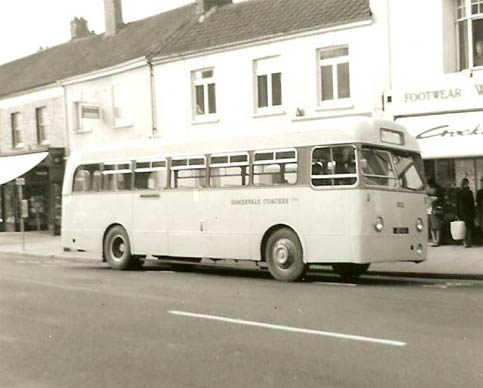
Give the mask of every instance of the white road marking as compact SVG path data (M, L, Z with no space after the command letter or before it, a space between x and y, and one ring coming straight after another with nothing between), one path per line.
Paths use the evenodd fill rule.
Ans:
M261 322L243 320L211 315L172 310L168 313L175 315L197 318L219 321L242 325L259 327L292 332L315 335L332 337L351 340L369 342L393 346L406 346L405 342L369 337L331 332L300 328L281 325L270 324Z
M310 282L313 284L328 285L343 286L347 286L352 287L357 286L357 284L349 283L344 283L326 282Z

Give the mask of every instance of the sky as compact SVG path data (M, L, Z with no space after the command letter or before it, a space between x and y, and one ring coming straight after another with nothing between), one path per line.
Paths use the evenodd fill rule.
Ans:
M0 65L25 56L36 53L40 47L51 47L69 41L71 37L70 32L70 22L75 17L83 17L87 20L89 29L99 33L104 32L104 11L103 0L0 0ZM171 9L194 2L194 0L122 0L124 23L144 18Z

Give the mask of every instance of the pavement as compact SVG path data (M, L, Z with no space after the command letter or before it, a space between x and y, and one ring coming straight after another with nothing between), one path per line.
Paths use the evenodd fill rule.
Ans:
M391 276L446 278L463 278L483 280L483 246L474 246L470 248L466 248L460 245L446 245L448 246L429 247L427 261L420 263L384 263L372 264L369 270L369 274ZM84 252L65 252L61 245L60 236L54 236L47 232L25 232L25 249L22 245L22 233L0 232L0 253L5 253L13 255L25 255L38 258L51 258L71 260L93 260L101 262L101 256Z

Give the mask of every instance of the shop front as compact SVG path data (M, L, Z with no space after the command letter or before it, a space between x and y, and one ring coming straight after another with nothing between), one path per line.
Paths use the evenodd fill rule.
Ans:
M444 233L446 242L451 241L449 234L449 222L456 219L456 199L458 191L464 178L468 178L470 188L476 200L476 192L483 188L480 183L483 176L483 110L476 111L426 115L422 116L396 117L396 121L404 125L418 140L423 155L426 176L431 177L443 188L445 195ZM481 226L482 222L481 216L475 219L477 228L474 232L474 240L481 244L482 234Z
M48 231L54 234L60 234L61 218L61 191L64 168L64 148L49 148L48 150L41 152L0 156L0 232L14 232L20 230L20 197L28 201L28 217L24 219L25 231ZM23 178L21 189L19 185L19 177Z
M424 163L426 176L431 177L443 188L445 195L443 238L446 242L454 243L450 237L449 228L449 222L456 219L456 197L463 179L467 178L476 203L477 191L483 189L481 182L483 175L483 80L465 78L464 82L444 84L425 88L391 92L385 96L388 107L395 121L405 126L417 139L420 146ZM483 221L481 216L476 216L475 223L474 240L481 244L482 240Z

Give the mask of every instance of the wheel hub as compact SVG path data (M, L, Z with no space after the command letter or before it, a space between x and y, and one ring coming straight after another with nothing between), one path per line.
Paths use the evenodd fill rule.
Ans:
M294 260L295 256L295 246L290 240L286 239L279 239L275 244L273 248L273 256L277 265L282 269L286 269L290 267Z
M126 245L124 240L121 236L117 236L112 240L111 249L112 256L115 260L119 260L122 259L125 254L126 250Z

